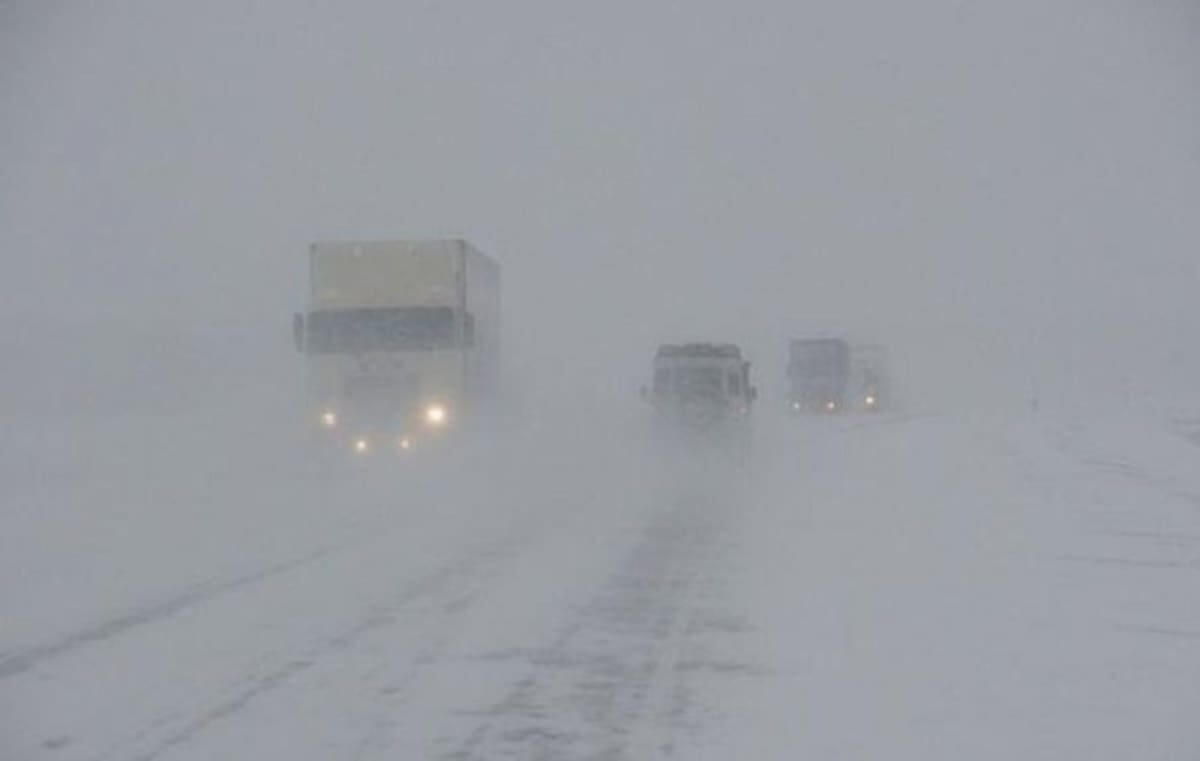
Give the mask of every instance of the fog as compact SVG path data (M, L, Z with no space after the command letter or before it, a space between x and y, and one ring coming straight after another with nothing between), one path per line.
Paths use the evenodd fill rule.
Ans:
M779 3L738 10L715 3L564 7L557 3L324 5L212 3L183 9L152 4L5 3L3 11L0 241L10 266L3 308L12 352L37 351L40 339L61 345L39 362L72 362L62 343L98 352L79 371L109 376L95 365L147 363L137 382L157 385L157 345L192 341L241 349L222 363L269 365L284 384L296 368L286 357L286 318L303 302L306 244L317 239L464 235L503 262L514 383L636 389L651 348L662 339L712 336L751 345L765 391L779 381L783 339L794 334L846 329L891 343L921 377L917 387L968 402L1024 400L1033 375L1046 387L1132 385L1143 391L1194 386L1197 373L1189 336L1196 328L1198 162L1194 4L1181 1L1134 8L1119 4L1015 2L984 9L933 0L897 7L883 2L828 9Z
M812 699L808 724L725 711L733 748L699 742L711 758L762 757L797 747L832 758L930 757L921 708L995 678L1006 697L1038 694L1022 678L1062 668L1054 701L1013 710L1013 731L956 716L961 741L940 748L1059 751L1044 758L1098 758L1102 708L1079 708L1097 688L1132 722L1109 753L1195 748L1176 710L1200 704L1189 687L1165 675L1194 672L1194 656L1116 642L1120 627L1200 635L1200 621L1166 619L1189 607L1186 582L1085 576L1055 564L1044 585L1037 563L1101 554L1093 533L1168 531L1181 554L1121 561L1192 568L1200 420L1200 8L1195 2L77 2L0 0L0 440L8 534L0 608L15 614L0 646L0 756L33 748L39 758L217 758L222 746L190 743L239 702L193 710L183 690L146 689L102 715L79 698L98 689L91 666L57 666L95 644L127 648L85 663L157 675L194 664L213 681L195 688L229 701L230 685L255 672L265 683L303 682L317 637L374 647L375 624L353 628L362 609L429 627L412 635L414 663L432 663L447 652L527 652L542 637L549 662L571 649L604 650L565 609L605 607L614 549L631 543L629 564L665 589L679 576L727 589L762 669L829 685L830 702ZM312 241L466 238L503 267L504 441L473 440L451 457L395 472L313 460L306 448L305 359L292 347L291 314L306 309ZM748 359L759 400L754 455L738 464L650 452L640 391L662 342L737 342ZM839 334L890 348L897 408L876 427L855 420L784 421L787 339ZM910 660L952 686L911 703L904 655L937 640L917 622L957 620L946 657ZM437 600L410 617L405 602L378 602L449 557L474 552L479 563L436 575ZM831 613L814 626L768 601L773 562L799 572L784 583L795 599ZM966 643L989 638L988 624L1018 643L1023 659L1012 677L1003 658L975 660ZM483 710L453 691L446 672L427 677L431 716ZM432 726L455 741L438 758L529 750L513 740L459 748L463 718ZM429 750L403 731L353 754L332 729L333 758ZM307 633L297 566L336 602ZM710 552L761 555L725 575L686 558ZM879 742L824 740L854 735L853 705L882 728ZM796 697L782 680L711 695ZM1114 664L1153 652L1154 669L1142 682ZM707 591L632 605L689 611ZM231 608L205 619L168 620L211 599ZM260 602L234 606L226 591L273 586ZM794 631L833 660L786 653ZM1077 656L1073 635L1098 626L1100 643ZM651 758L646 734L624 746L624 758ZM1035 709L1066 720L1057 735L1040 725ZM508 558L494 595L476 587ZM423 715L396 708L411 730ZM247 621L253 637L221 628ZM698 505L695 525L676 514Z

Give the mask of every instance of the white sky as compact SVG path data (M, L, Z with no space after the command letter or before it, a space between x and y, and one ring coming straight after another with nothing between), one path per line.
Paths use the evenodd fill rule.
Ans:
M25 351L44 333L90 345L143 330L197 334L286 361L288 314L302 304L305 246L311 239L463 235L497 256L505 266L507 321L516 365L552 384L635 389L658 340L709 337L743 342L754 354L769 393L789 334L839 328L890 341L924 384L939 376L955 386L1007 388L1036 376L1070 385L1197 383L1196 336L1200 323L1200 6L1186 0L1148 2L1015 0L985 4L950 1L819 3L306 2L0 2L0 245L7 263L2 296L9 350Z

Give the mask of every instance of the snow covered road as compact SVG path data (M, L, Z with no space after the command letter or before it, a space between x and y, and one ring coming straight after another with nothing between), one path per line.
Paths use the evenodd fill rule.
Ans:
M614 425L580 451L567 433L530 432L499 450L474 450L422 472L388 467L317 472L263 484L246 474L231 479L248 501L211 507L216 529L194 535L200 549L163 564L162 544L181 541L165 520L149 520L111 550L135 566L74 558L79 537L60 536L22 506L83 499L59 484L10 492L18 532L6 539L6 626L0 646L0 758L80 760L498 758L1173 759L1194 757L1200 745L1190 719L1200 707L1200 448L1169 428L1112 419L1102 424L930 416L800 420L761 426L750 463L656 456ZM51 597L21 591L55 589L51 573L72 579L74 589ZM88 595L120 586L124 595Z

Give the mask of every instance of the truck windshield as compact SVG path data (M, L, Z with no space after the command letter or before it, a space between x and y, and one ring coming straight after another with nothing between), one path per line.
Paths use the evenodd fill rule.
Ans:
M450 307L388 307L314 311L309 314L306 327L308 353L355 353L447 348L455 347L455 329L454 310Z
M712 396L718 396L723 393L722 378L722 370L718 367L681 367L674 369L675 391L683 395Z

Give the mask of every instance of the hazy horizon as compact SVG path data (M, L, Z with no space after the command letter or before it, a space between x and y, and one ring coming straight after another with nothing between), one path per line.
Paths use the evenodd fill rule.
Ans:
M1066 397L1086 391L1196 387L1200 377L1192 336L1199 325L1200 149L1197 52L1200 8L1181 0L1131 8L1119 4L1014 2L978 8L944 0L899 6L883 3L841 7L768 2L737 11L722 4L429 4L215 3L167 8L151 1L87 7L65 2L0 4L0 244L11 264L3 306L10 352L33 351L40 335L72 337L98 355L115 334L155 334L242 347L229 361L260 362L288 377L288 315L303 305L306 244L317 239L460 236L492 254L503 264L510 372L521 383L540 384L551 357L563 385L637 389L655 343L688 338L738 341L757 362L760 386L776 387L788 335L842 331L889 344L928 396L980 402L1038 382Z

